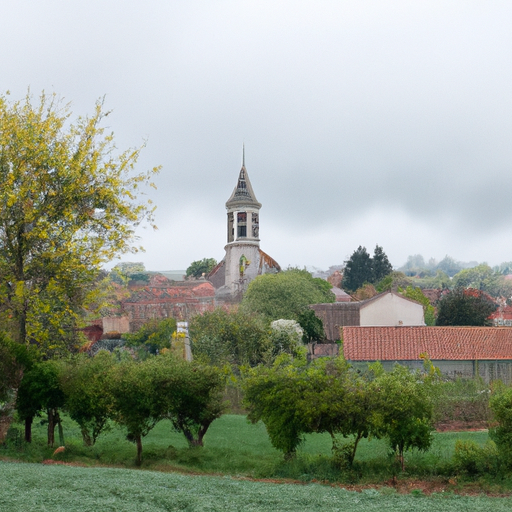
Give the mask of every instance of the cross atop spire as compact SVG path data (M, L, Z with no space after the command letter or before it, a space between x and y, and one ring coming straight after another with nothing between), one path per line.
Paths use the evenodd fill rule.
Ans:
M245 168L245 143L243 143L243 154L242 163L242 167Z

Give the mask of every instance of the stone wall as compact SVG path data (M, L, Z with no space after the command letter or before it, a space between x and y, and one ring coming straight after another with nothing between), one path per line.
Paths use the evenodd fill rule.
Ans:
M120 317L103 317L103 333L111 333L115 332L122 333L126 333L130 331L130 320L127 316Z
M210 282L203 280L196 280L180 282L171 282L161 275L157 278L153 279L147 286L132 288L130 297L121 301L121 308L128 319L130 332L134 332L149 320L154 319L174 318L178 321L189 321L192 316L215 309L215 290Z
M314 311L316 316L323 322L324 332L327 340L333 342L340 339L340 327L345 326L360 326L360 307L359 303L327 303L325 304L314 304L309 307Z
M337 357L339 354L339 345L335 343L308 343L308 362L318 358L323 357Z
M487 383L497 380L501 380L506 384L512 384L512 360L508 361L464 361L432 360L435 367L439 368L442 374L453 379L458 378L473 378L478 375ZM423 361L419 360L415 361L382 361L381 364L386 371L391 371L396 363L406 366L412 370L423 369ZM358 369L362 369L367 368L368 362L357 361L357 362L350 361L353 366Z

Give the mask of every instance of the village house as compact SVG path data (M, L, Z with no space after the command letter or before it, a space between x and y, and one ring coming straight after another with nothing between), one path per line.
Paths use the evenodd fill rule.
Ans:
M496 311L489 316L489 319L492 320L494 326L501 326L512 327L512 306L506 305L501 305Z
M337 302L329 304L315 304L310 306L317 317L323 321L325 335L327 340L333 342L340 339L340 328L347 326L425 326L423 305L394 292L390 291L381 293L370 299L357 302Z

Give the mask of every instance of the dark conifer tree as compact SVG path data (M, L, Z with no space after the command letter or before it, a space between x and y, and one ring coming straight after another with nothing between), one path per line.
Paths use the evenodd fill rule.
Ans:
M362 286L366 282L370 283L373 282L372 260L370 255L367 251L365 247L359 246L357 250L351 255L350 259L345 262L345 266L342 283L343 288L348 291L353 292Z
M373 256L372 261L373 275L373 279L372 283L376 283L382 280L386 276L391 273L393 269L391 264L388 259L381 246L376 245Z
M345 262L345 266L342 283L342 287L349 292L354 292L366 283L375 284L382 280L386 276L392 272L392 266L383 250L380 246L376 245L373 259L364 247L359 246L357 250L352 254L349 260Z

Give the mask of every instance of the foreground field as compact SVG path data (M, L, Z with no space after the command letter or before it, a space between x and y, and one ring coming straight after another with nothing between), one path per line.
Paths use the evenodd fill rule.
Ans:
M406 470L402 473L388 454L388 447L383 440L361 441L353 468L343 469L333 464L330 436L316 434L307 436L295 459L285 462L282 453L272 447L263 424L252 425L241 415L225 415L213 423L206 437L204 448L189 448L183 435L172 431L170 423L165 421L158 424L143 441L144 447L142 469L158 471L216 475L222 474L245 478L278 480L287 479L305 483L313 482L336 483L348 486L391 485L402 492L441 492L509 494L512 484L509 479L486 472L482 475L468 475L453 466L454 445L457 440L471 440L482 446L488 439L487 432L436 433L432 447L427 453L409 452L406 456ZM6 445L0 447L0 460L40 463L48 460L86 466L105 466L127 468L135 468L135 445L127 441L123 430L115 428L100 437L95 446L87 447L83 445L78 427L70 418L65 418L64 428L66 439L66 452L53 455L54 449L46 446L46 425L35 425L32 444L22 442L22 425L12 426Z
M425 496L417 494L400 495L387 488L381 490L369 489L362 492L348 491L342 488L315 484L303 485L267 483L241 480L228 477L194 476L156 472L103 468L87 468L67 466L0 462L0 510L9 512L44 511L88 512L92 510L148 512L165 511L327 511L429 511L458 512L487 511L500 512L512 509L512 498L471 497L442 493Z

